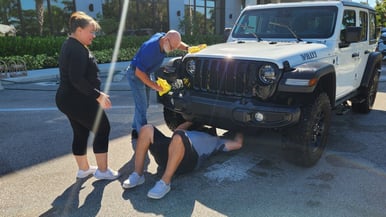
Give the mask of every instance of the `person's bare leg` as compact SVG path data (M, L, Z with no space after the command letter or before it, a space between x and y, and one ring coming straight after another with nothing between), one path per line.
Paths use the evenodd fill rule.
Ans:
M137 142L135 153L135 167L134 171L139 175L142 176L143 172L145 159L150 145L151 144L153 143L154 131L154 127L151 125L145 125L140 130Z
M183 158L185 153L185 147L183 143L182 139L180 135L176 134L177 135L174 135L169 146L168 153L169 154L168 159L167 165L164 173L162 177L162 179L166 184L170 184L172 178Z
M87 155L74 155L76 161L79 169L85 171L87 171L89 168L89 163L87 157Z
M107 153L96 153L95 155L98 168L101 172L105 172L106 171L108 166L107 167L108 163L107 164L108 160L108 156Z

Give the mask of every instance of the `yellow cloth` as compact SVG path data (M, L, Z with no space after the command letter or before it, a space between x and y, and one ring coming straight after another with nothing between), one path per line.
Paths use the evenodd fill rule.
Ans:
M190 46L188 49L188 53L194 53L198 52L203 49L207 47L207 45L205 44L200 44L196 46Z
M158 77L157 81L156 82L157 84L163 88L163 90L158 92L159 96L161 96L165 94L171 90L171 85L164 79Z

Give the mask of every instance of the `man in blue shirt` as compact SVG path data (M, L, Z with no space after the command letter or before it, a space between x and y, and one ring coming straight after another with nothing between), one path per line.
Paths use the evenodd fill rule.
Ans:
M239 149L243 146L243 137L241 133L235 134L234 140L224 139L205 132L197 131L190 131L184 130L189 128L193 124L190 122L186 122L177 127L171 139L167 137L155 127L151 125L145 125L140 132L137 145L135 152L135 168L133 173L123 183L123 188L132 188L144 183L145 179L143 172L145 157L149 149L157 163L164 171L162 177L148 193L147 196L154 199L160 199L166 195L171 189L171 180L174 174L181 174L189 172L199 167L203 160L207 159L211 155L218 152L226 152Z
M138 52L137 52L127 70L128 81L133 94L135 105L135 109L132 126L132 138L137 138L139 131L143 125L147 124L147 119L146 115L149 102L149 88L150 88L156 91L163 91L162 87L150 79L150 74L158 69L161 65L167 53L177 49L188 51L188 45L181 41L180 33L174 30L171 30L166 33L155 33L150 39L143 43Z

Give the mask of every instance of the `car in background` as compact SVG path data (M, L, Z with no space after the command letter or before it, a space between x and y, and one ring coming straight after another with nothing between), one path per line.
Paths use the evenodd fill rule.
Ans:
M377 50L378 51L381 53L382 53L384 60L386 56L386 28L384 28L381 30L385 29L385 32L381 33L381 35L378 41Z

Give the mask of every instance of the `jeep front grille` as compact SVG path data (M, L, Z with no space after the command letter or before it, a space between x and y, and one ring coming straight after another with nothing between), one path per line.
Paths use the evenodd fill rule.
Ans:
M262 95L257 93L262 91L266 92L267 88L272 90L272 85L262 85L257 76L257 69L264 64L271 64L266 62L226 59L211 59L201 58L199 59L194 59L195 63L195 73L191 75L191 84L193 89L197 91L220 94L225 95L249 97ZM264 93L265 96L268 93ZM185 63L189 60L184 61Z

